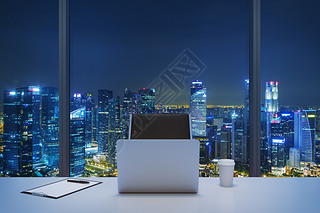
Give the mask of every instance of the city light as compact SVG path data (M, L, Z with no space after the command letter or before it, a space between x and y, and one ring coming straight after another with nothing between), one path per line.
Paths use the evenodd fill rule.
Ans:
M34 92L39 92L40 90L41 89L37 87L33 87L32 90Z
M288 113L287 113L282 113L281 116L283 117L287 117L292 115Z
M200 81L194 81L191 86L190 105L154 105L155 96L155 89L143 88L131 93L130 97L125 97L127 102L121 104L119 97L112 97L112 91L106 90L105 97L94 101L95 95L88 93L74 93L70 101L70 140L74 150L70 151L71 156L80 155L77 159L71 161L70 168L74 168L71 175L82 176L117 176L116 163L116 153L108 153L99 146L99 138L105 134L104 146L113 145L118 138L122 139L127 137L129 129L129 113L143 113L142 107L153 106L147 113L190 113L192 134L194 139L198 139L201 145L199 174L208 177L218 175L215 164L215 158L234 158L240 165L240 170L234 172L239 177L248 176L248 171L247 164L248 154L244 154L247 148L246 139L249 135L247 130L248 124L244 119L249 117L246 105L208 105L206 89ZM261 156L263 162L269 162L265 165L261 164L261 174L267 177L288 175L297 176L316 176L320 173L311 173L311 167L302 168L295 163L295 168L288 166L293 161L289 151L295 143L294 138L309 140L310 144L314 142L310 139L319 140L320 136L310 137L314 135L312 124L318 122L313 119L306 118L317 118L317 111L311 108L305 109L285 106L278 108L278 102L274 100L274 88L280 83L271 81L266 83L268 88L265 97L271 97L270 104L272 110L268 111L266 107L261 109L261 122L264 122L261 129L261 150L266 150ZM31 86L20 88L16 91L11 91L5 96L22 95L15 98L7 98L10 103L23 109L25 113L29 113L29 117L19 122L30 130L19 133L15 136L11 133L12 140L18 141L21 137L32 136L38 132L31 129L38 123L38 129L43 128L43 124L47 125L45 134L41 135L42 141L38 146L49 154L41 156L44 162L34 164L28 174L41 175L45 176L48 171L53 169L48 176L57 175L58 155L58 148L54 153L46 140L51 142L50 135L58 131L58 114L52 115L52 118L46 117L40 118L39 114L33 115L35 106L40 110L46 109L50 106L52 111L58 110L58 100L47 94L41 88L42 93L32 93L40 91L40 87ZM50 161L54 161L56 166L49 169L45 167ZM102 114L99 110L104 101L107 106ZM302 136L296 135L296 127L301 128ZM24 100L35 100L36 96L39 102L24 102ZM296 148L299 152L306 153L305 148ZM300 158L294 162L303 163L306 162ZM51 129L52 122L56 126L56 130ZM58 147L58 136L54 145ZM42 173L38 172L44 168L48 169ZM41 98L51 102L46 104ZM53 93L58 98L58 92ZM125 103L130 103L131 105L124 106ZM33 98L26 99L26 95ZM15 116L19 116L19 110ZM278 98L278 91L275 90ZM3 114L8 115L9 111ZM40 106L40 97L42 101Z
M285 139L284 138L282 139L277 139L273 138L272 141L272 143L281 143L281 144L285 143Z
M200 81L193 81L192 84L201 84L202 86L202 82Z

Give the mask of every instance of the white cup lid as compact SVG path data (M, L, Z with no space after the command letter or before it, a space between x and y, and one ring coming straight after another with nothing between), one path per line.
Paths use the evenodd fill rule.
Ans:
M232 166L236 164L235 163L233 159L221 159L218 161L218 165Z

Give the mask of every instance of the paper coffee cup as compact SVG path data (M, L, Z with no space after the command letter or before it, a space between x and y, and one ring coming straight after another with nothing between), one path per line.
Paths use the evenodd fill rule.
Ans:
M219 170L220 186L225 187L232 187L233 182L234 168L235 163L234 160L230 159L222 159L218 161Z

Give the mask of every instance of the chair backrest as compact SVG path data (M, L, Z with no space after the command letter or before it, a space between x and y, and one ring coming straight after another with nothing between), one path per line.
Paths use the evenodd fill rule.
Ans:
M148 113L146 114L134 114L130 116L129 139L192 139L191 133L190 120L190 116L187 114L158 114Z

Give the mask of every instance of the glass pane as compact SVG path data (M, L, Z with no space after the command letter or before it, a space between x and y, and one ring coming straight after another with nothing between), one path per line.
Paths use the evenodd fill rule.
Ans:
M2 30L0 36L0 66L1 74L0 83L1 87L0 100L0 176L54 176L58 174L58 164L59 160L58 143L59 128L58 123L58 72L58 0L43 1L39 0L27 1L12 0L1 3L0 14L0 26Z
M119 1L113 2L72 0L71 5L71 134L71 170L73 176L116 176L116 140L128 138L130 113L191 113L193 137L200 140L201 145L200 156L200 176L217 176L217 158L234 158L237 162L236 171L238 175L248 175L248 154L246 122L247 114L244 109L246 85L245 81L248 77L248 1L173 1L169 2L149 1ZM84 154L86 159L81 159Z
M319 59L320 42L319 38L320 34L320 25L319 27L320 15L317 8L320 6L320 1L278 1L273 0L262 2L262 15L261 52L262 56L261 73L262 84L261 93L265 100L262 100L262 112L261 116L262 120L261 155L261 167L262 175L267 176L292 176L296 177L319 176L320 174L319 166L320 162L320 121L319 117L320 95L315 88L320 78L319 70L320 66Z

